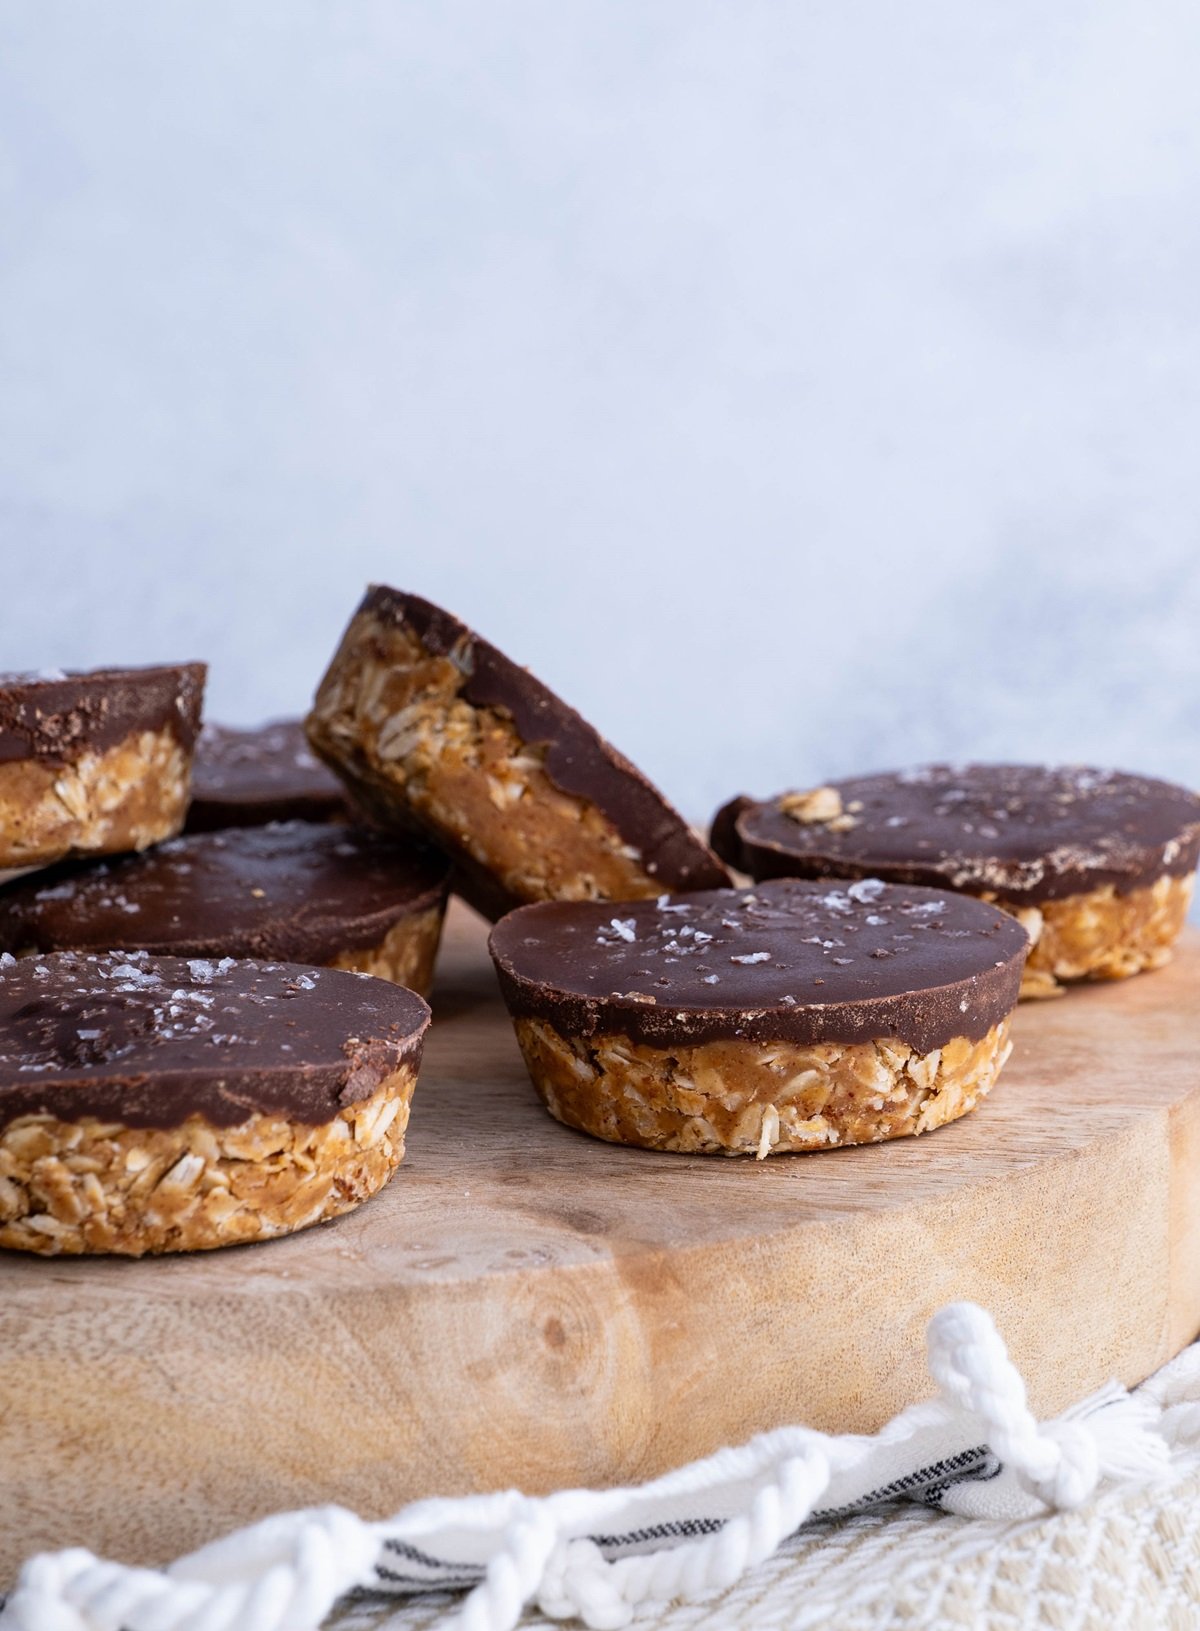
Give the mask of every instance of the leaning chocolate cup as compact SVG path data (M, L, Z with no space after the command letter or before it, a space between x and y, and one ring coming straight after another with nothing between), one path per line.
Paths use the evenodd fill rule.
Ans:
M188 804L192 756L198 731L206 669L201 663L157 667L0 676L0 872L14 872L52 863L72 855L107 854L139 850L180 831Z
M20 960L0 956L0 1246L45 1255L115 1254L127 1256L206 1249L286 1235L349 1211L384 1186L399 1164L430 1011L415 993L366 976L273 962L65 954Z
M964 896L864 879L846 888L782 879L750 889L709 891L651 902L539 904L514 911L492 930L490 950L531 1079L551 1114L567 1125L607 1141L656 1150L758 1156L876 1142L931 1130L964 1115L991 1089L1011 1050L1009 1027L1029 941L1010 914Z
M0 891L0 950L20 955L70 950L100 952L115 949L198 958L262 958L366 972L426 994L431 984L449 887L449 863L427 846L341 825L294 821L181 836L142 854L96 863L61 867Z
M1032 940L1021 996L1054 997L1076 982L1119 979L1166 964L1187 916L1200 849L1200 797L1184 788L1149 777L1077 766L935 765L844 780L759 802L741 796L724 806L713 821L712 842L732 865L758 879L783 876L848 879L867 876L957 890L1000 905L1019 918Z
M383 827L410 827L422 832L456 863L455 888L481 912L495 919L519 904L548 899L626 899L729 883L722 864L643 775L546 686L449 613L414 595L377 585L369 590L352 619L318 690L306 727L314 749L349 785L356 803Z

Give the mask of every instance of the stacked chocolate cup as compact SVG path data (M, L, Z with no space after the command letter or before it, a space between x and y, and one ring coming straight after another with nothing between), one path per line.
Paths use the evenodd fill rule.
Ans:
M277 1236L338 1215L377 1191L399 1165L429 1012L421 995L431 978L448 888L448 866L434 850L350 825L339 786L309 754L297 721L251 733L199 729L204 668L193 666L9 677L0 688L0 858L17 877L0 890L0 1245L43 1253L142 1253L204 1248Z

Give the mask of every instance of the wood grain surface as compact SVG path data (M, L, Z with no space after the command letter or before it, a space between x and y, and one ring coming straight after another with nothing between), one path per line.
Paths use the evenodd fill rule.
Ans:
M28 1551L77 1543L130 1561L157 1562L275 1509L335 1500L377 1517L422 1494L637 1480L784 1421L867 1431L931 1389L924 1369L923 1326L945 1301L967 1296L991 1308L1043 1414L1114 1376L1135 1383L1171 1356L1200 1329L1200 937L1190 933L1169 969L1019 1011L1014 1054L992 1098L967 1119L916 1141L756 1161L634 1152L597 1143L554 1124L534 1099L494 985L480 922L458 907L450 923L405 1163L388 1189L352 1216L284 1241L144 1262L39 1260L0 1252L0 1584Z

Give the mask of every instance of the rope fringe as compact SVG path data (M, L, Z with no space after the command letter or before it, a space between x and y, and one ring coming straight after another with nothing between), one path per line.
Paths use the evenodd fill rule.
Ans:
M893 1496L892 1484L873 1489L867 1472L882 1448L911 1443L926 1449L925 1463L954 1466L986 1446L1034 1510L1070 1510L1087 1501L1101 1481L1147 1479L1166 1469L1171 1445L1200 1438L1200 1407L1179 1402L1182 1389L1173 1375L1138 1400L1114 1383L1053 1422L1040 1425L1029 1411L1025 1387L987 1313L970 1303L942 1308L927 1328L928 1363L939 1397L903 1412L876 1435L831 1437L799 1426L778 1429L632 1490L568 1491L537 1500L515 1493L418 1502L382 1523L368 1523L337 1505L280 1514L217 1541L159 1571L102 1561L78 1547L28 1560L0 1615L0 1631L316 1631L337 1600L354 1587L405 1593L475 1580L460 1609L456 1631L512 1631L529 1603L554 1620L579 1619L593 1631L621 1631L638 1610L727 1590L818 1512Z

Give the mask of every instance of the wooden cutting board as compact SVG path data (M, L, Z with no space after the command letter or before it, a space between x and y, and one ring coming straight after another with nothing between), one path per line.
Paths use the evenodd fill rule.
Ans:
M1200 939L1193 930L1168 970L1019 1010L1014 1054L992 1098L964 1121L915 1141L764 1161L659 1155L610 1147L556 1125L534 1099L494 986L480 922L457 907L450 925L406 1162L386 1192L346 1219L279 1242L146 1262L38 1260L0 1252L0 1584L28 1551L77 1543L130 1561L157 1562L275 1509L335 1500L377 1517L422 1494L638 1480L784 1421L867 1431L930 1390L923 1359L924 1323L947 1300L970 1297L992 1309L1041 1414L1056 1410L1113 1375L1136 1383L1200 1330Z

